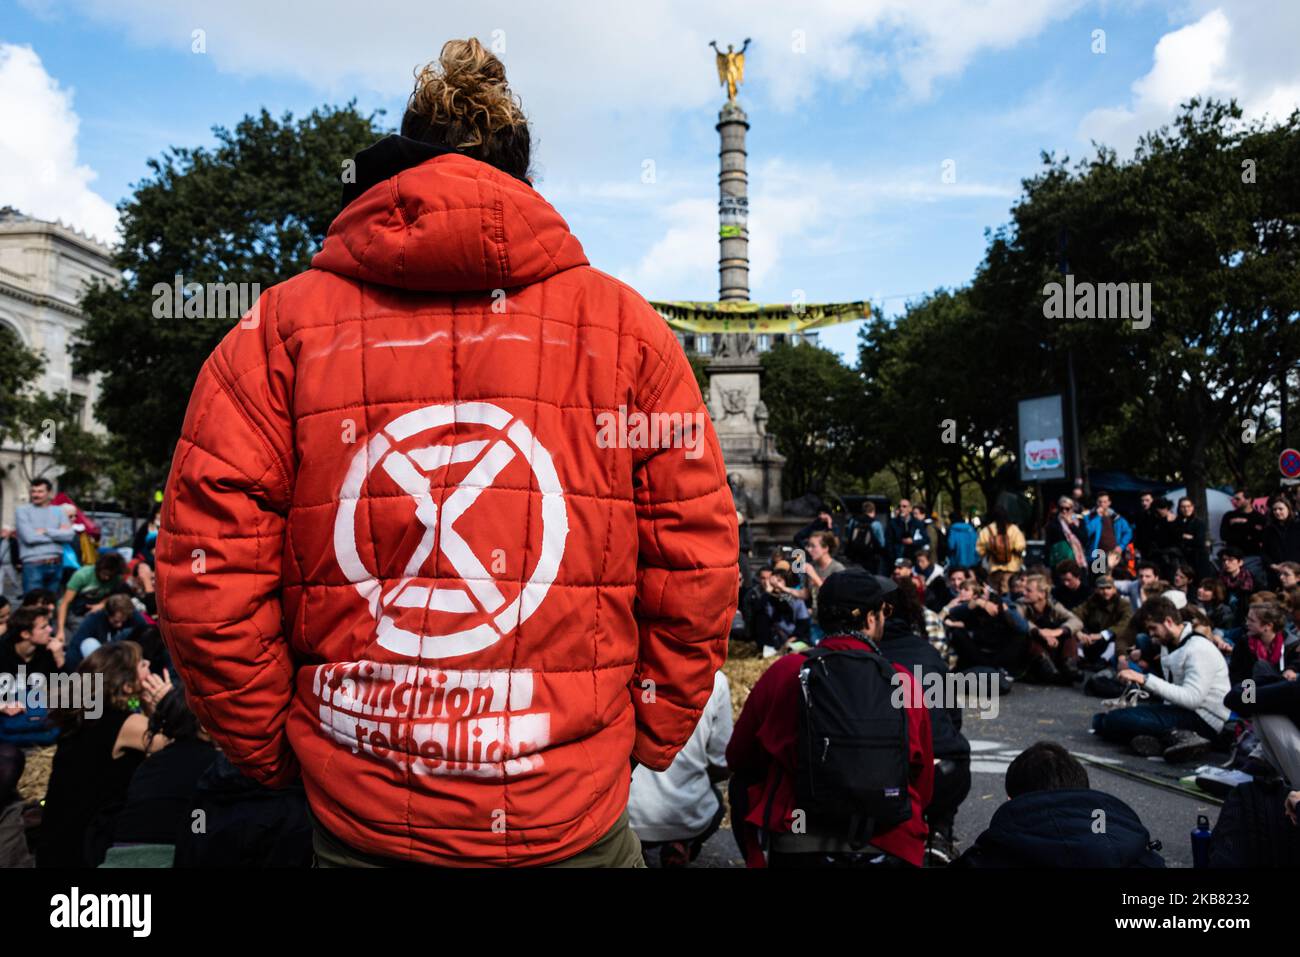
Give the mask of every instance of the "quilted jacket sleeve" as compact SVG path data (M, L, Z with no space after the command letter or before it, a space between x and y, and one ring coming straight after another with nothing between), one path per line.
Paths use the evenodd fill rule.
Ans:
M642 301L642 379L637 385L637 410L651 416L650 422L681 422L680 441L637 452L633 491L638 523L637 614L640 655L631 688L637 720L633 757L654 770L664 770L689 739L712 692L715 674L725 661L728 636L738 601L738 525L720 447L689 362L663 320Z
M161 628L196 715L231 761L256 780L273 787L290 783L298 772L284 729L292 694L293 670L288 644L282 630L280 588L285 529L293 482L292 429L288 398L292 371L274 330L273 289L225 338L203 366L193 390L167 484L156 552L158 605Z

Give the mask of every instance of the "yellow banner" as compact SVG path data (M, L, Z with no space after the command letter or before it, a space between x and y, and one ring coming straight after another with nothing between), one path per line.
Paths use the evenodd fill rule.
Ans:
M652 305L674 330L699 334L717 334L746 332L760 334L793 334L868 318L872 315L870 304L864 301L828 304L763 304L747 302L666 302L652 301Z

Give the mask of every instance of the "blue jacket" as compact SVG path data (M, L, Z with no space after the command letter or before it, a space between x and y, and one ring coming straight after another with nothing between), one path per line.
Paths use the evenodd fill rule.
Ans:
M1084 520L1084 525L1088 539L1087 546L1090 560L1100 546L1103 523L1100 515L1094 511L1088 513ZM1112 510L1113 526L1117 547L1124 550L1132 540L1132 529L1129 523L1120 515Z
M1164 868L1163 858L1149 847L1152 838L1134 811L1119 798L1093 790L1032 791L1005 802L995 811L988 828L954 864L959 867L1100 868ZM1098 809L1105 813L1105 831L1094 830Z
M979 558L976 547L978 533L972 524L963 521L954 524L949 528L947 537L948 549L948 568L972 568L979 564Z
M148 623L138 612L134 612L121 628L115 630L110 627L107 611L101 610L87 615L82 621L66 650L65 668L69 671L75 670L82 660L99 647L129 637L135 630L146 627ZM87 640L93 640L94 644L89 647L82 647Z

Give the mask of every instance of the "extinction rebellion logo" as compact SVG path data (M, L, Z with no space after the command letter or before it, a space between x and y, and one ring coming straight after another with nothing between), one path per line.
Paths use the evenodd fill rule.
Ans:
M334 528L334 548L340 568L365 601L377 623L378 645L410 663L348 662L319 666L314 679L323 731L351 749L423 773L502 777L541 767L540 751L549 741L550 713L532 708L533 674L529 670L481 671L428 667L424 662L476 654L506 638L539 609L559 571L568 533L567 506L551 455L521 420L489 402L430 405L395 417L355 453L340 489ZM503 543L521 555L529 532L527 520L512 543L474 541L474 527L503 527L497 511L510 501L525 503L525 515L540 513L540 548L525 581L498 579L481 558ZM373 524L385 515L413 529L395 540L409 544L409 554L383 557L401 571L394 581L388 568L368 567L358 541L360 523L367 556L377 554L381 537ZM495 504L476 504L489 488L501 493ZM498 521L474 523L476 510ZM382 506L397 500L397 512Z

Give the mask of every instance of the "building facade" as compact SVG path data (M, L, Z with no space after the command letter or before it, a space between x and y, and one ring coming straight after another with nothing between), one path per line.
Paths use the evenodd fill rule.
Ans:
M82 408L82 428L103 431L92 414L97 395L96 377L82 378L73 372L69 347L84 318L78 304L86 283L96 278L116 282L119 277L111 262L112 249L63 224L36 220L7 207L0 209L0 323L10 328L24 345L43 354L46 366L36 386L46 393L70 392ZM15 507L27 501L28 477L22 463L21 449L8 439L0 447L0 524L12 528ZM58 486L52 460L46 455L36 457L36 473L46 475Z

